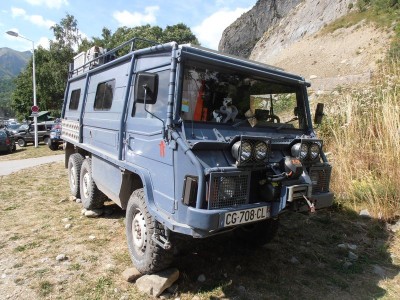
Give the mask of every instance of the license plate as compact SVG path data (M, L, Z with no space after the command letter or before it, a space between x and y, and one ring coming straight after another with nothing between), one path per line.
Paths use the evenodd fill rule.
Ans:
M236 225L248 223L265 219L270 216L270 210L269 206L262 206L264 207L259 207L255 208L242 210L231 212L225 213L224 220L224 227L234 226Z

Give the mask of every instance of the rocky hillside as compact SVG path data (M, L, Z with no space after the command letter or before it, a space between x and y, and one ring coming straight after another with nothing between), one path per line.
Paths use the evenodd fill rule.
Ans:
M284 69L301 75L312 82L313 90L331 90L340 85L350 84L369 81L378 61L383 58L390 42L391 33L377 29L364 21L352 26L345 26L337 30L329 29L329 25L340 18L356 11L356 0L295 0L291 1L275 0L259 0L251 10L244 14L225 30L219 45L219 50L269 64L275 65Z
M280 20L288 15L296 5L304 0L292 0L288 1L284 0L258 0L254 7L249 11L243 15L228 27L224 31L219 44L219 50L223 52L243 57L249 57L254 47L267 30L278 25Z

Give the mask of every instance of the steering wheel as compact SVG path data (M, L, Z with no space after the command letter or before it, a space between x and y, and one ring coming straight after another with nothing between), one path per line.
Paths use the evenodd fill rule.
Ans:
M279 123L280 123L280 118L276 115L267 115L265 119L266 122Z

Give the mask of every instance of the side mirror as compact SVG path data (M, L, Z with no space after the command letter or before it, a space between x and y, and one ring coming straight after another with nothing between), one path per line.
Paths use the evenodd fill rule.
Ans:
M322 103L318 103L316 109L314 120L314 123L319 125L323 122L322 121L324 114L324 104Z
M158 74L145 72L141 72L136 75L135 88L135 101L139 103L144 103L145 97L145 88L147 92L146 97L146 104L155 104L156 102L158 91Z

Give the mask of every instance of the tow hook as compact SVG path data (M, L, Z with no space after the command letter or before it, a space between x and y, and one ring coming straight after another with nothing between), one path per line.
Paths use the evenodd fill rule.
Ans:
M309 206L310 210L310 213L314 213L316 212L314 202L311 202L304 194L303 197L306 201L308 206Z
M165 250L170 250L171 248L171 244L169 240L164 237L160 235L156 236L154 232L152 235L152 240L158 245Z

